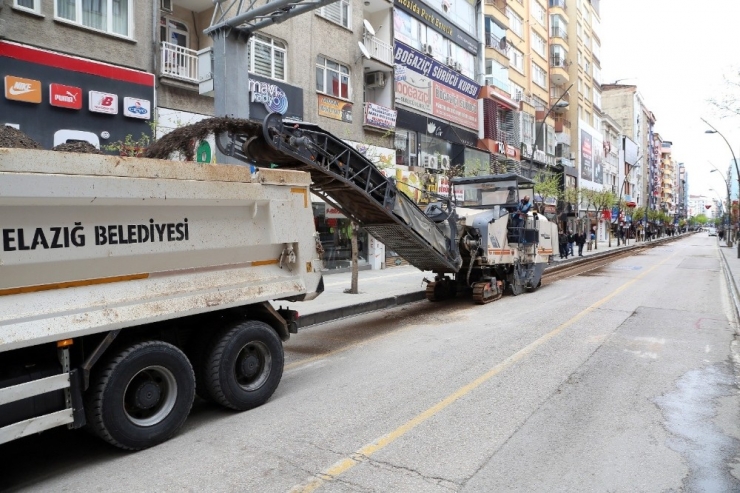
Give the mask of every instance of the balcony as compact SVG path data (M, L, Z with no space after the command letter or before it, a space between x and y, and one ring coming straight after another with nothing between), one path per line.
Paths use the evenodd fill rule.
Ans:
M559 8L566 9L566 1L564 0L549 0L549 7L552 8L557 7Z
M198 54L196 51L167 42L161 42L161 53L160 76L167 77L195 84L199 83L198 70Z
M563 56L559 55L550 56L550 65L551 69L550 74L551 82L556 85L563 85L569 82L568 66L571 64Z
M562 39L566 44L567 46L568 38L567 32L564 28L560 27L551 27L550 37L554 39Z
M554 125L555 132L558 133L565 132L569 133L572 125L570 121L564 118L555 118Z
M505 38L500 38L492 33L487 33L486 38L486 47L492 48L502 54L508 57L508 53L510 47Z
M374 36L367 35L364 39L363 43L373 59L392 67L394 64L392 45Z
M485 81L485 85L489 85L494 86L502 90L507 93L510 93L511 89L510 82L509 80L503 80L491 75L486 75L484 81Z

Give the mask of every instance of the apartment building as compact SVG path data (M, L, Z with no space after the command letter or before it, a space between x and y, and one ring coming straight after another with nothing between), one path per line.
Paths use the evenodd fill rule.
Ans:
M655 139L656 145L660 143L660 151L659 174L655 182L651 191L654 196L659 199L659 210L672 214L676 212L677 201L676 164L672 156L672 142L663 140Z
M629 165L635 167L636 182L630 193L631 197L638 207L650 205L649 199L651 183L650 178L657 175L653 136L656 119L653 113L648 109L635 85L602 84L602 110L613 117L623 128L624 135L637 145L637 154L634 163L628 161Z
M624 177L620 177L620 170L623 166L622 142L622 129L618 122L609 115L604 113L601 118L601 126L604 150L603 169L603 182L605 189L611 191L615 196L619 197L623 190L622 184Z

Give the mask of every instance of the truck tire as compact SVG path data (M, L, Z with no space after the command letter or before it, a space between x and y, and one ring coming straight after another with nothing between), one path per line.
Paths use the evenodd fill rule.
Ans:
M185 354L173 345L160 341L146 341L128 346L114 355L94 373L86 398L86 414L88 425L94 433L106 441L122 449L133 450L144 449L168 440L182 427L194 402L195 382L193 369Z
M228 408L241 411L256 407L267 401L276 389L282 376L284 360L282 343L275 331L267 323L256 321L246 321L225 329L215 337L207 353L206 368L208 373L205 383L211 398L216 402Z

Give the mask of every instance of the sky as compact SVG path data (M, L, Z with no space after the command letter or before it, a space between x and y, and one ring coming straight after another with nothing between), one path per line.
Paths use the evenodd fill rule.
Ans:
M709 128L699 119L703 117L725 136L740 160L740 117L723 117L707 100L731 91L722 77L740 69L740 31L737 26L740 15L740 0L703 0L696 2L685 0L601 0L600 5L602 83L612 83L622 78L621 84L636 84L645 103L657 118L655 128L665 140L672 141L673 158L686 164L689 180L689 193L726 198L726 184L718 172L710 173L714 164L725 176L733 157L722 137L703 133ZM733 181L738 179L733 171Z

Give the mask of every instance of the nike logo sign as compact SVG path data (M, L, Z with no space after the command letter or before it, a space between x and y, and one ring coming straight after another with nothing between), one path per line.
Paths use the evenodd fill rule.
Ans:
M22 84L19 86L21 86L19 89L18 84L15 86L10 88L8 91L11 95L20 95L28 93L33 91L34 89L31 87L26 86Z

